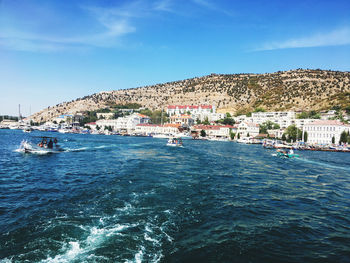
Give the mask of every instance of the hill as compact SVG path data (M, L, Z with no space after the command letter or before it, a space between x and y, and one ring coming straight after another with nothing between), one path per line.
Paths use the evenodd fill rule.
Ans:
M327 109L335 106L346 107L350 106L350 72L345 72L325 70L310 70L298 69L289 71L261 74L213 74L206 76L142 87L97 93L53 106L34 114L31 119L38 122L49 120L61 114L82 112L100 109L112 104L137 103L151 109L165 108L168 104L214 104L221 112L244 113L260 106L266 110L306 110L318 110Z

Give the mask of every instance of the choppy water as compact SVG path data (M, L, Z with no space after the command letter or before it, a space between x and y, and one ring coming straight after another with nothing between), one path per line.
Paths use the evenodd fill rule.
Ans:
M272 156L273 151L263 149L258 145L241 145L229 142L184 141L185 148L165 147L166 141L160 139L89 135L74 135L48 134L58 136L61 145L68 151L49 155L32 155L15 152L22 139L45 134L37 132L25 134L20 131L0 130L0 262L350 262L350 153L300 152L300 159L282 159Z

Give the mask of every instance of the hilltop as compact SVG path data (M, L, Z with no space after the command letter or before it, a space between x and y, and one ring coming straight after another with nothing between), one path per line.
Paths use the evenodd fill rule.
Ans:
M350 106L350 72L345 72L325 70L310 70L298 69L289 71L261 74L213 74L206 76L142 87L97 93L53 106L32 115L33 121L42 122L62 114L89 111L107 107L112 104L137 103L150 109L161 109L170 104L214 104L220 112L244 113L260 106L266 110L280 111L289 110L322 110L336 106L345 107Z

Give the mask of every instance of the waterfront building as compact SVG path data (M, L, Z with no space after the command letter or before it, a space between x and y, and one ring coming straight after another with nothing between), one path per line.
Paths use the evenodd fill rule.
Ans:
M240 137L256 137L259 133L259 124L251 122L242 122L237 125L237 133L240 134Z
M269 136L269 137L276 138L282 138L282 136L284 133L285 129L270 129L272 130L267 130L267 132Z
M204 130L206 134L207 137L216 138L225 138L229 139L230 138L230 134L231 132L236 133L237 131L237 126L225 125L194 125L191 130L191 132L197 135L197 137L199 136L201 131Z
M160 124L155 124L144 123L140 124L137 124L134 132L137 134L145 135L160 134L171 134L175 135L175 134L179 133L180 124L172 124L170 123L162 125Z
M104 119L98 120L96 121L96 125L104 129L106 128L104 127L110 127L115 131L129 133L129 134L134 132L137 125L140 124L149 123L150 119L148 116L142 114L136 113L133 114L128 116L122 117L115 119Z
M184 114L182 115L172 115L170 118L170 123L177 124L179 124L184 127L190 127L194 125L194 120L191 115Z
M305 125L303 128L303 132L307 131L308 137L307 143L318 144L331 144L332 142L332 138L334 137L335 144L339 143L340 137L342 132L344 131L348 132L350 129L350 125L346 124L343 123L337 120L317 120Z

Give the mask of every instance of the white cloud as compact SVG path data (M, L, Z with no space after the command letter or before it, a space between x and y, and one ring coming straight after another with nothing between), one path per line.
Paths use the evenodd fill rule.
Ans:
M305 37L290 39L285 41L271 42L263 44L263 45L254 51L274 50L279 49L298 48L319 47L327 46L331 46L350 45L350 28L342 28L326 33L321 33L315 34Z
M132 8L109 8L87 7L85 8L81 8L81 12L90 14L90 18L89 23L86 27L92 26L96 27L94 31L85 30L86 28L82 27L77 30L75 34L60 34L52 32L43 31L39 32L35 28L32 30L25 29L17 27L11 24L7 25L2 25L2 29L0 32L0 46L10 49L25 51L44 52L52 52L72 49L76 50L79 46L84 49L89 46L100 47L112 47L120 44L121 37L125 35L136 31L136 29L131 23L131 17L135 15L132 12ZM71 21L65 21L63 26L69 28ZM38 18L39 23L44 24L46 21L42 21Z

